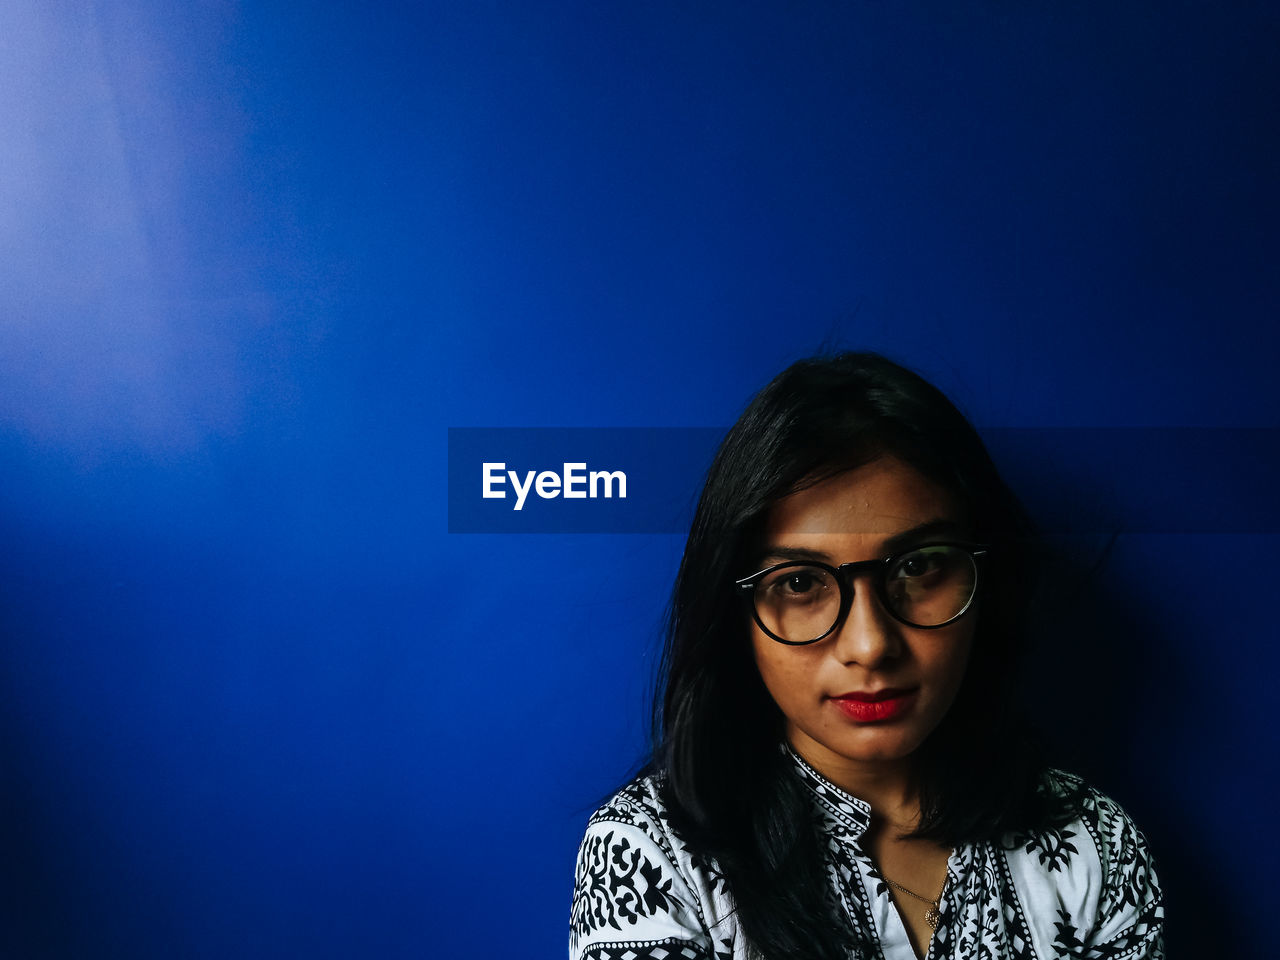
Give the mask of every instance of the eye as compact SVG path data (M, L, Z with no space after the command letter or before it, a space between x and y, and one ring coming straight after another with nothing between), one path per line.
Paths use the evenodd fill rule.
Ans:
M785 592L796 594L802 594L813 590L817 585L817 580L812 574L804 572L790 574L781 584L780 588Z
M829 574L820 568L802 567L793 567L776 571L761 582L760 589L770 601L784 603L804 603L816 601L834 588Z
M936 566L936 561L924 554L913 554L902 560L898 567L898 574L909 577L919 577L924 575Z
M933 546L919 549L903 555L893 564L889 578L894 579L920 580L944 574L955 562L955 548L944 546Z

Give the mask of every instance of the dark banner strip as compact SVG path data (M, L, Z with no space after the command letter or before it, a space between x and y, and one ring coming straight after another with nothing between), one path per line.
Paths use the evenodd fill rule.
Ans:
M1043 532L1060 535L1232 533L1280 533L1280 428L1000 428L981 431L992 456ZM724 431L717 428L449 428L449 533L686 533L704 478Z

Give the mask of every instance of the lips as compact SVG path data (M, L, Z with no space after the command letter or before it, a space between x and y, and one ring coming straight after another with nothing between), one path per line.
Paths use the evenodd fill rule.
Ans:
M831 697L831 702L848 718L859 723L874 723L893 719L908 711L915 701L917 689L884 688L876 691L852 691Z
M869 703L878 702L902 696L913 691L906 688L883 688L877 691L854 691L833 696L832 699L847 700Z

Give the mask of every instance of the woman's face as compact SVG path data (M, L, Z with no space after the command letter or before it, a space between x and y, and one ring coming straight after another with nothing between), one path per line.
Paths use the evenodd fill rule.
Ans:
M923 629L903 625L886 612L868 576L855 578L851 610L837 631L820 641L799 647L778 643L752 622L754 658L765 685L786 718L789 741L804 758L829 776L839 771L909 757L944 717L960 688L973 637L976 609L943 628ZM965 538L967 532L953 500L945 491L896 458L886 456L779 500L769 515L759 569L788 559L811 558L833 565L880 558L929 541Z

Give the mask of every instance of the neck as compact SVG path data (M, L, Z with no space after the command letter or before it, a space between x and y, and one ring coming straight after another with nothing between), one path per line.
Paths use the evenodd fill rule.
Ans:
M912 758L858 761L835 754L801 735L797 737L794 732L790 738L792 746L801 757L831 782L869 805L874 819L904 829L913 829L921 814Z

